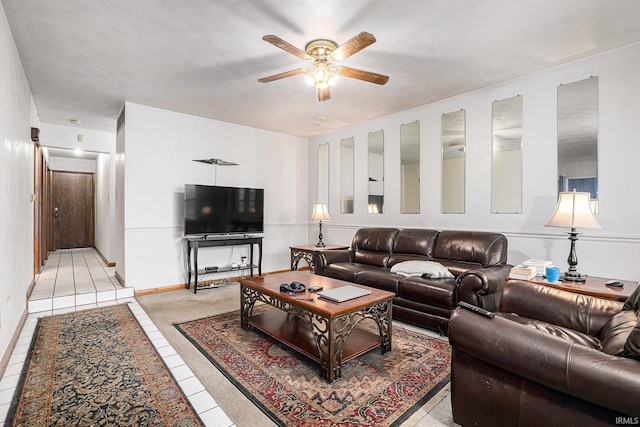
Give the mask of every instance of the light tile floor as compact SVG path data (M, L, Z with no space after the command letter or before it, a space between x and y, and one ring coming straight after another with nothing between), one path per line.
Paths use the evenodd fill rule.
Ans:
M36 279L36 284L28 303L28 316L3 376L0 380L0 424L4 424L29 349L38 318L53 315L122 303L129 303L132 311L176 379L183 391L206 426L225 427L233 426L233 423L158 329L135 299L133 289L122 287L114 276L115 268L107 267L97 253L91 247L82 249L60 250L51 253L41 273Z

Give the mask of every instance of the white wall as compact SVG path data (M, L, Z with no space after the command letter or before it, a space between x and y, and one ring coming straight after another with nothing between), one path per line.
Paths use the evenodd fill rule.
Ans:
M26 293L34 277L33 260L34 256L33 239L33 204L30 198L34 188L34 146L30 138L30 128L39 126L37 114L28 82L23 71L3 9L0 6L0 139L3 143L0 148L0 234L2 241L0 245L0 357L4 358L12 337L26 311Z
M127 285L138 290L185 284L183 225L183 193L185 184L199 184L265 188L265 228L263 272L289 269L289 246L307 243L308 182L307 177L308 145L305 139L173 112L126 102L124 145L124 274L117 268ZM240 255L248 253L248 248L242 247L226 248L201 248L200 265L218 265L232 261L239 261ZM196 162L192 160L217 158L238 163L239 166L218 166L216 183L216 166Z
M324 239L327 243L349 244L354 233L361 226L386 226L503 231L509 238L509 262L518 263L530 258L547 258L565 269L570 245L564 230L544 227L553 213L556 204L557 136L557 85L599 75L599 139L598 160L600 207L598 218L604 230L584 230L577 243L578 271L592 275L640 280L640 271L633 265L640 256L640 198L634 184L640 182L640 169L637 165L640 154L640 119L640 43L628 46L545 71L427 105L312 139L309 148L309 190L314 192L316 187L316 146L323 143L330 143L330 191L329 204L332 221L326 224ZM491 214L491 101L523 94L523 214ZM442 113L465 108L467 115L466 214L449 215L440 213L441 189L440 131ZM417 215L400 215L400 167L399 140L400 124L420 120L421 149L421 213ZM385 131L385 213L381 215L368 215L366 206L367 168L367 133L381 128ZM340 215L338 178L339 168L338 145L341 138L355 136L356 178L355 215ZM310 227L310 239L317 235L317 229Z
M50 170L58 171L71 172L96 173L96 161L89 159L79 159L66 157L50 156L48 158L48 166Z
M95 246L109 262L116 262L115 204L116 166L116 133L92 130L79 127L42 123L40 136L41 144L45 147L52 147L72 150L79 149L99 153L97 161L50 156L50 166L51 170L84 171L95 173L96 212L95 219ZM78 141L78 135L82 135L82 142Z

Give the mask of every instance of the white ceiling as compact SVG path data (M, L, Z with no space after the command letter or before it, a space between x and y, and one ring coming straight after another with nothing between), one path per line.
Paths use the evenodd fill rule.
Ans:
M309 137L439 100L634 42L640 41L640 0L348 0L265 0L261 1L213 0L172 1L168 0L84 1L1 0L42 122L69 125L70 118L80 120L83 128L115 132L117 114L126 101L304 137ZM377 42L344 61L344 65L388 75L390 82L382 86L343 77L332 91L332 99L319 104L313 87L305 85L302 74L262 85L256 79L303 66L306 62L260 39L271 33L302 49L311 39L326 38L342 44L362 30L374 34ZM318 126L313 124L320 116L325 118Z

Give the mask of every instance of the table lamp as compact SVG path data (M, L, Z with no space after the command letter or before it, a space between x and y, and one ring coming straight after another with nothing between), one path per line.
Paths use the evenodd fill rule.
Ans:
M315 221L319 221L319 240L315 247L324 247L325 245L323 241L322 228L322 220L327 221L331 219L328 210L327 203L315 203L313 207L313 211L312 215L311 220Z
M570 228L572 230L568 232L571 243L569 256L568 258L569 270L561 275L561 280L573 282L585 282L587 276L578 273L576 267L578 263L575 248L575 243L578 239L578 233L575 228L601 229L602 228L592 213L590 202L590 193L586 192L573 192L560 192L557 206L552 218L545 226L560 227Z

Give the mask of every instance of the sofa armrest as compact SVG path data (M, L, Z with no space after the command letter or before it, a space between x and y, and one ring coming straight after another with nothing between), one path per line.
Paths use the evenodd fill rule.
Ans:
M597 336L604 325L612 316L622 310L623 303L591 296L570 292L530 282L514 280L509 280L504 288L500 305L500 312L516 313L521 316L538 320L575 330L593 336Z
M475 269L464 272L458 276L456 283L459 301L465 301L484 308L491 311L497 310L499 305L500 297L511 268L511 265L506 264L501 266Z
M338 250L318 251L314 251L312 255L313 262L314 266L314 274L324 275L325 267L333 263L346 262L353 262L354 258L354 251L350 249L346 250Z
M640 393L640 361L606 354L598 350L579 345L499 316L489 319L464 309L458 308L453 311L448 328L449 339L453 348L520 377L555 390L623 414L638 416L640 412L638 408L637 397Z

